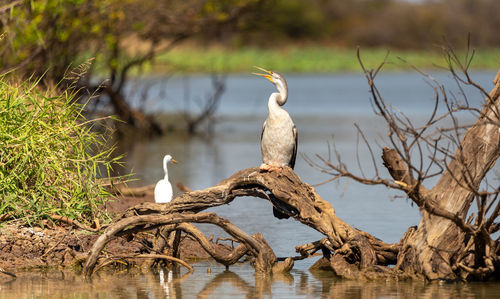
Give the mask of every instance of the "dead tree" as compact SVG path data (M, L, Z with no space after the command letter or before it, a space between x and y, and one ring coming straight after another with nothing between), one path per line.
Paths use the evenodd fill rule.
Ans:
M469 101L465 96L460 100L450 95L443 86L430 75L419 71L435 91L435 105L426 122L418 127L404 114L395 112L376 87L375 80L384 62L375 70L369 70L364 67L358 51L358 56L370 88L372 103L376 114L384 119L388 127L389 147L383 147L382 159L392 179L383 178L377 168L373 150L361 130L358 130L371 154L375 170L375 177L358 176L348 168L338 154L336 161L318 155L319 161L308 160L310 164L333 176L333 179L348 178L369 185L379 184L402 191L420 208L422 218L417 228L410 228L401 241L395 271L420 275L430 280L487 279L498 273L499 261L499 241L492 236L499 228L498 218L500 210L499 186L491 187L486 176L500 156L500 126L499 118L500 98L500 71L495 78L493 90L489 93L472 80L468 70L473 57L473 51L469 51L462 62L451 48L444 48L450 72L460 88L467 85L479 90L485 97L482 109L469 106ZM473 125L461 125L457 114L464 111L472 113L477 119ZM431 190L424 187L424 182L435 176L441 177ZM439 104L444 104L446 108L444 115L437 113ZM476 202L477 214L471 212L471 205ZM452 125L444 128L444 120Z
M112 51L108 60L108 67L110 71L110 77L97 85L91 84L92 72L88 72L78 83L82 96L82 101L87 99L88 96L97 95L95 102L100 103L102 95L109 98L109 105L113 108L114 112L123 125L143 131L148 135L163 135L163 130L159 123L151 116L146 114L139 109L133 108L126 99L125 91L125 87L130 75L130 71L152 61L155 57L161 53L165 53L189 36L186 34L180 34L174 37L170 43L159 46L157 42L152 42L147 52L138 57L129 61L121 68L117 67L115 62L120 56L119 46L117 41Z
M220 103L220 99L226 88L225 83L225 78L215 74L211 75L213 93L207 95L202 102L198 102L199 106L201 107L201 111L196 115L186 109L183 113L183 117L187 125L187 130L189 134L195 134L197 130L203 122L207 122L207 132L212 133L214 119L214 115Z
M193 38L209 31L219 31L225 26L234 26L242 17L250 14L256 9L253 1L244 1L236 5L222 1L213 5L211 10L206 10L207 2L202 0L184 0L163 2L151 1L123 4L119 4L126 16L122 22L112 22L103 27L103 33L107 36L113 36L107 43L100 41L96 43L106 45L107 48L98 47L94 53L98 54L104 52L106 57L104 64L108 78L107 83L96 86L92 82L90 74L80 82L80 87L89 95L104 95L109 99L107 106L112 108L117 118L121 120L123 125L140 130L148 135L162 135L164 131L159 122L139 109L133 107L126 97L125 89L133 71L141 72L145 66L157 63L155 60L158 56L167 54L172 49L188 39ZM218 101L225 87L219 77L214 83L214 95L207 100L205 106L199 116L193 117L185 117L189 133L194 133L199 123L211 117L216 109ZM146 24L137 30L133 24ZM128 59L124 60L134 51L138 52ZM172 70L173 65L168 65L168 69Z

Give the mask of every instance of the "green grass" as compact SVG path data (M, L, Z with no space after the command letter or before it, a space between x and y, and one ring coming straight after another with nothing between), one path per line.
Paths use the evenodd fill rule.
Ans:
M90 223L95 219L106 220L107 216L101 207L110 196L99 183L99 177L108 174L116 160L108 160L113 148L103 149L105 137L91 129L94 122L85 120L81 114L83 106L73 103L74 95L71 91L43 90L39 87L38 81L30 81L19 83L11 83L0 77L0 216L9 216L3 218L20 219L32 225L55 214L77 220L84 223Z
M255 65L282 72L321 73L362 71L356 56L356 48L310 47L286 47L282 50L276 49L243 48L234 50L217 47L204 48L188 47L179 47L157 57L153 65L148 67L148 71L159 73L173 70L190 73L194 72L201 73L211 72L238 73L245 73L252 72ZM433 69L445 65L442 53L438 51L417 51L413 50L405 51L390 51L387 64L383 69L390 70L401 70L410 69L410 64L414 65L421 69ZM497 69L500 65L500 49L480 49L475 52L475 57L471 66L474 69ZM361 48L361 56L366 68L376 68L384 59L387 53L387 49L373 48ZM408 63L401 61L398 57L404 58ZM458 51L459 56L465 53Z

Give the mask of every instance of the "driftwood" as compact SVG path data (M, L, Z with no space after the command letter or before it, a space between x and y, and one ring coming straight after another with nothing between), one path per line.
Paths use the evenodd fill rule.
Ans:
M256 270L260 272L282 271L290 269L293 264L289 261L285 261L286 267L282 263L278 263L275 255L262 237L258 234L251 237L229 222L213 213L186 214L172 213L174 214L139 215L125 218L108 227L95 243L83 269L83 273L88 276L92 275L100 253L104 248L107 243L117 236L122 236L143 231L151 230L166 225L177 224L174 229L178 231L182 231L193 236L210 255L217 261L227 266L235 263L244 255L248 253L256 257ZM234 238L243 244L237 247L229 254L221 254L212 244L191 222L196 223L211 223L217 225L222 228Z
M370 271L381 272L373 266L395 264L399 250L399 244L387 244L368 234L352 227L336 216L334 208L317 194L312 186L302 182L292 169L285 167L282 172L260 172L258 168L252 168L239 171L229 178L212 187L203 190L184 193L167 204L143 203L127 210L122 219L107 228L94 245L84 268L85 275L91 275L96 264L101 251L112 238L171 225L169 229L161 232L180 230L194 237L215 260L225 265L231 265L238 261L243 255L248 254L256 258L256 271L262 273L281 272L290 270L293 265L293 258L289 258L280 263L261 235L249 236L228 221L212 213L199 213L207 208L228 204L238 196L254 196L269 200L276 208L287 206L286 212L296 220L321 232L326 238L315 243L311 248L303 247L298 251L304 256L316 247L329 257L333 269L340 276L353 278L357 271ZM211 223L221 227L241 244L225 255L217 252L210 241L191 223Z

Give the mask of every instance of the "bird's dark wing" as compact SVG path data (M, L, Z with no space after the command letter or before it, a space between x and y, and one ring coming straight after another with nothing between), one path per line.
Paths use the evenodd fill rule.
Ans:
M287 219L291 217L286 214L281 212L277 208L273 206L273 216L279 219Z
M294 146L292 154L289 165L293 169L295 164L297 152L298 140L298 136L296 126L294 125L292 129L294 138Z
M261 134L260 138L261 137L260 139L262 143L263 134L266 127L267 120L265 121L264 122L262 128Z
M279 219L287 219L291 216L295 216L298 214L298 210L294 207L282 201L277 199L273 194L269 194L269 198L273 206L273 216Z
M262 142L264 132L266 128L266 126L267 120L263 122L262 129L260 139L261 152L262 156L262 161L265 159L263 158L264 152Z

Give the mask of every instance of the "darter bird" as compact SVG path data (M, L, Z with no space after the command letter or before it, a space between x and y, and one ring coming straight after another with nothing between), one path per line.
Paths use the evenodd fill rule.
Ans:
M158 203L166 203L171 201L172 199L173 193L171 184L168 179L168 172L167 165L170 161L171 162L175 164L179 162L172 158L172 156L168 154L164 156L163 163L163 167L165 175L164 178L157 183L154 190L154 194L155 202Z
M260 167L260 171L281 171L283 167L288 166L294 169L297 151L297 130L288 112L281 107L286 103L288 95L288 87L285 79L281 74L263 69L264 68L256 67L266 73L253 73L253 74L267 78L270 82L274 84L279 91L271 94L268 101L268 116L263 125L261 136L261 150L263 163ZM281 213L273 205L273 213L278 218L288 218L288 215Z

